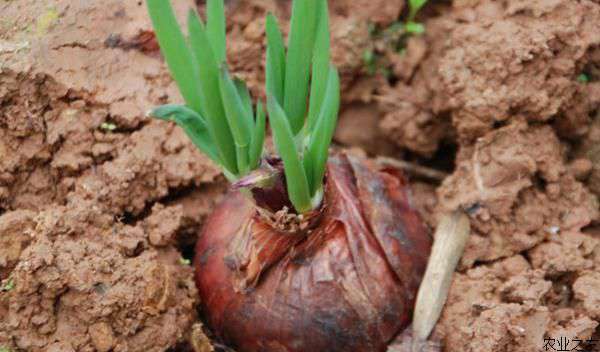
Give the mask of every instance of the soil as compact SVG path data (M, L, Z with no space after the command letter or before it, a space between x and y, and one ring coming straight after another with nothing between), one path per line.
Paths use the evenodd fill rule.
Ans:
M409 37L395 26L408 12L402 1L337 1L331 2L333 57L343 76L343 104L336 140L339 145L364 151L371 157L387 155L449 174L442 182L412 174L413 200L432 229L443 212L461 207L470 215L472 234L454 278L444 313L433 334L430 349L448 351L531 351L543 349L545 338L600 339L600 157L600 2L591 0L475 0L431 1L418 16L427 32ZM143 1L95 1L21 0L0 3L0 188L0 346L13 351L191 351L211 351L197 312L198 301L187 260L205 218L225 194L226 184L218 169L194 148L180 128L144 117L147 110L161 103L182 101L160 57ZM275 11L285 25L290 12L289 1L257 0L229 0L228 5L228 56L232 72L247 80L254 96L264 98L264 12ZM411 336L409 330L390 346L390 351L405 351ZM182 21L193 0L173 1Z
M93 202L75 205L57 206L37 213L34 226L24 234L33 240L20 254L19 262L9 275L14 288L2 295L3 324L2 329L19 349L30 351L162 351L175 344L187 333L182 327L191 326L195 319L195 305L197 301L197 292L191 279L192 267L181 262L181 255L172 245L173 237L181 222L181 212L177 209L155 207L152 215L145 221L132 226L115 221L114 217L101 211ZM24 230L31 219L22 215ZM152 219L157 217L163 219L159 227Z

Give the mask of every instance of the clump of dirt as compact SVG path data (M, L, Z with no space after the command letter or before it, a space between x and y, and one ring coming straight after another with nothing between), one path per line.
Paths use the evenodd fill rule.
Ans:
M503 123L515 117L523 117L532 122L544 122L554 119L561 136L572 138L580 137L587 131L589 106L582 84L576 80L589 58L590 51L600 43L597 33L597 24L600 19L600 9L595 2L587 1L578 2L566 1L513 1L494 2L479 1L477 5L456 6L456 10L465 22L460 24L453 30L448 43L448 49L441 60L439 70L443 83L442 87L451 98L453 122L458 132L459 139L474 140L492 129L495 123Z
M518 255L494 264L475 268L464 274L456 274L442 319L442 327L456 323L454 331L446 331L445 345L456 351L498 351L506 348L506 344L514 340L511 351L529 351L538 350L539 344L543 339L545 332L544 327L550 322L550 315L547 309L536 307L549 290L552 283L544 280L541 272L534 271L522 256ZM527 282L527 286L519 286L523 282Z
M397 145L426 156L431 156L438 148L441 141L449 139L470 142L515 117L522 117L531 122L551 122L562 137L573 139L587 134L590 119L589 115L597 105L597 94L590 94L590 86L576 80L596 53L600 38L595 35L600 14L597 4L590 1L579 2L565 1L483 1L455 1L452 8L448 9L442 4L434 6L432 17L425 20L427 30L424 36L409 38L401 49L388 46L380 54L398 82L379 89L378 95L386 114L380 127Z
M57 176L52 173L50 163L53 147L46 137L47 120L55 120L49 116L47 108L51 100L57 100L66 94L65 90L59 88L44 75L29 75L5 69L0 76L0 115L0 153L2 157L0 161L0 207L11 209L25 208L30 209L35 208L41 204L46 204L57 198L65 197L57 185Z
M330 5L335 14L346 17L352 17L362 22L369 22L381 25L389 25L397 20L405 6L405 1L367 0L339 0Z
M545 338L591 339L595 335L600 321L593 307L600 298L597 290L598 252L600 248L600 238L586 229L597 222L600 216L597 196L587 186L593 187L594 164L590 152L595 137L592 119L600 103L594 92L595 82L584 83L578 77L586 67L594 66L594 48L599 45L600 5L590 1L574 2L558 0L525 2L526 1L455 1L449 17L455 18L434 71L442 83L431 90L436 95L450 98L446 107L456 134L454 138L459 147L454 173L437 189L437 213L462 208L470 215L472 232L434 338L441 340L448 351L531 351L543 348Z
M28 246L31 241L31 235L34 225L33 217L37 214L28 210L18 210L4 214L0 218L0 280L8 277L18 262L22 251Z
M201 185L217 181L220 176L219 170L214 166L189 143L183 131L175 126L153 121L140 130L128 135L127 139L120 144L118 154L111 160L94 169L88 170L73 182L73 190L66 198L72 202L78 202L82 199L92 199L101 204L106 210L116 214L131 214L136 216L145 210L147 204L168 196L169 190Z
M181 216L171 216L179 212L157 207L148 220L133 226L118 222L112 215L104 213L93 203L81 203L75 206L57 207L40 212L35 218L33 227L28 235L30 245L20 253L20 259L10 276L12 287L0 293L0 308L3 318L0 322L1 339L0 345L30 351L162 351L182 340L196 318L197 293L191 276L192 268L182 262L180 253L171 245L181 222ZM0 224L10 226L20 214L7 213L0 218ZM162 219L158 225L156 218Z
M473 268L464 273L456 273L442 319L436 331L437 338L442 338L448 351L531 351L538 350L544 346L544 338L561 338L586 340L591 338L599 324L596 318L577 303L569 301L572 294L571 286L557 285L548 275L548 271L531 264L521 255L516 255L491 264ZM580 282L578 292L587 292L594 287L592 283ZM600 243L596 238L593 245L598 248ZM562 300L558 305L558 300L558 295L562 295ZM590 236L585 240L593 240ZM566 290L571 292L560 292Z
M396 48L397 43L388 44L379 50L379 54L382 58L382 65L387 65L396 81L392 83L386 82L380 86L376 93L376 99L383 113L379 126L384 135L398 146L409 150L425 157L431 157L439 148L443 141L453 140L454 133L451 124L450 117L451 107L449 103L449 98L445 93L438 70L443 54L447 48L448 37L456 23L453 17L447 14L444 5L437 5L439 11L444 11L444 16L434 17L425 20L426 32L419 36L412 36L407 39L404 47Z
M584 137L579 146L575 149L574 154L578 159L573 162L573 166L578 173L579 178L583 181L585 181L591 191L598 196L600 196L600 109L598 109L592 123L589 128L589 133ZM594 83L599 92L599 97L596 103L596 107L600 106L600 83Z
M94 194L84 196L103 199L108 210L116 214L141 212L147 204L166 196L170 189L210 183L218 177L218 170L190 144L184 133L168 124L152 122L143 115L150 107L166 100L175 102L180 99L161 61L139 50L125 50L106 45L108 37L132 38L151 27L144 3L123 3L115 1L94 6L47 1L45 6L31 4L29 16L34 24L45 18L48 11L56 15L43 33L24 32L13 34L12 41L24 36L28 45L16 53L3 53L7 63L2 75L2 81L7 88L0 90L1 111L0 116L0 151L7 156L0 163L0 206L7 209L35 209L53 202L62 204L87 192ZM109 13L102 21L87 21L84 13ZM18 19L20 6L5 4L6 12ZM177 11L183 15L188 8L184 2L178 2Z
M510 256L532 248L552 234L579 231L598 217L598 202L573 175L568 172L561 144L550 126L528 127L524 121L515 121L510 125L496 130L479 139L473 146L463 147L457 157L457 167L455 173L444 181L443 185L438 189L441 212L463 207L470 213L472 222L472 233L462 260L463 266L469 267L478 261L489 261Z

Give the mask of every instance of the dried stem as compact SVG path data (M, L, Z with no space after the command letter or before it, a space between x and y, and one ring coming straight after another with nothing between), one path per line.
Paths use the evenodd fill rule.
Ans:
M387 166L391 166L404 171L408 173L413 175L423 177L432 180L440 182L444 180L448 175L447 173L434 169L413 163L408 162L388 157L377 157L376 162L380 165Z
M436 230L431 254L427 268L417 296L415 311L413 318L413 335L412 352L420 352L439 318L445 303L455 269L463 253L470 231L470 220L462 211L456 211L443 216Z

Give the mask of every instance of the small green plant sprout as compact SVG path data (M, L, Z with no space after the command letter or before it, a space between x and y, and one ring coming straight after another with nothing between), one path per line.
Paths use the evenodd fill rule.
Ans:
M409 13L407 22L405 24L405 32L412 34L419 34L424 33L425 29L423 24L415 22L415 18L418 12L427 2L427 0L409 0Z
M226 30L224 6L223 0L209 0L207 4L207 19L205 24L199 17L195 10L190 9L187 20L188 36L184 35L179 26L169 0L147 0L148 9L162 53L185 101L185 105L164 105L152 110L148 115L165 120L174 121L184 130L196 147L222 168L226 177L231 181L235 181L259 166L262 157L266 123L264 110L259 102L254 110L249 92L244 82L231 77L226 66Z
M284 46L281 32L274 15L268 15L266 23L267 45L266 79L268 100L267 107L272 132L276 149L283 161L289 198L297 211L301 213L309 212L320 205L323 193L323 182L329 147L336 125L340 102L340 82L337 70L330 62L330 39L327 0L322 0L293 1L291 23L288 39L287 52Z
M390 64L386 57L385 52L390 49L397 53L404 55L406 51L407 40L413 35L425 33L425 28L422 23L414 22L419 11L427 2L427 0L409 0L409 11L405 21L397 21L384 28L379 28L373 23L369 24L369 34L374 45L363 52L363 63L367 73L373 75L378 73L387 78L391 75Z
M114 123L107 122L103 122L100 126L101 129L105 131L110 132L114 131L118 128L117 127Z
M328 151L336 125L340 102L340 82L337 70L330 62L330 38L327 0L302 0L293 2L291 24L287 47L275 17L270 13L266 19L267 50L266 75L267 109L276 149L283 163L288 196L296 211L301 214L315 209L321 204ZM221 167L230 181L236 181L261 165L266 123L265 110L260 102L253 110L251 97L244 82L232 78L226 67L225 42L225 20L223 0L207 0L207 24L202 22L195 11L190 10L188 17L188 37L182 33L168 0L147 0L149 11L162 52L185 101L185 105L163 105L148 113L156 118L173 121L183 128L196 146Z
M588 75L584 73L582 73L577 77L577 81L581 83L588 83L590 80Z
M375 74L377 70L377 59L376 55L373 50L368 50L364 51L363 56L363 61L368 73L371 74Z
M11 352L11 350L9 348L0 346L0 352Z
M15 281L11 278L8 278L0 287L0 292L6 292L10 291L15 288L14 282Z

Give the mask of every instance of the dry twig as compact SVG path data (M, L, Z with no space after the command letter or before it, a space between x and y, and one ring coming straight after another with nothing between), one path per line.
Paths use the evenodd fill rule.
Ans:
M401 170L413 175L423 177L432 180L440 182L444 180L448 175L447 173L431 168L416 164L388 157L377 157L376 161L379 165L388 166L394 167Z
M431 254L427 268L417 296L415 311L413 318L413 333L412 352L421 352L426 344L426 341L438 320L445 303L455 269L463 253L470 231L470 220L462 211L456 211L450 214L446 214L441 220L436 230Z

